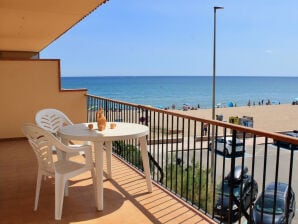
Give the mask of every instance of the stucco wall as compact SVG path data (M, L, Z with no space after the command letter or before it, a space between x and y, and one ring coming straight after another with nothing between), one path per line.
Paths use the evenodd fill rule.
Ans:
M66 113L73 122L82 122L86 121L86 98L85 96L86 90L67 91L60 91L60 60L0 60L0 97L1 101L0 126L0 139L13 138L22 137L21 126L24 122L34 122L35 113L39 110L45 108L56 108Z

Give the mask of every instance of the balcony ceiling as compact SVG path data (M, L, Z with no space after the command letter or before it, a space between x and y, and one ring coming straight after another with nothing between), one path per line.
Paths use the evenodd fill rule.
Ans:
M107 0L0 0L0 51L24 51L39 52L46 47L89 14Z

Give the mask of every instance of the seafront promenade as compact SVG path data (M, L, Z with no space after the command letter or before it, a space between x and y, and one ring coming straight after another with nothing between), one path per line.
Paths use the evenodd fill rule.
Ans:
M275 132L290 131L298 129L298 105L284 104L278 105L266 105L258 106L260 105L252 106L231 107L221 108L216 108L216 115L223 115L223 121L229 121L229 116L236 116L241 117L246 116L253 117L253 128L257 129L271 132ZM190 110L186 111L176 110L174 111L176 112L193 116L207 119L211 119L212 115L212 109L198 109L196 110Z

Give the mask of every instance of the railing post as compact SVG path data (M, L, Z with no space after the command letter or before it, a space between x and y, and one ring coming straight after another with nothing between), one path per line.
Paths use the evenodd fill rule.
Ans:
M215 164L215 137L216 139L215 132L215 125L212 125L211 138L211 178L213 181L215 174L214 176L215 168L215 166L214 168Z
M109 122L110 117L109 119L109 113L108 109L109 111L108 105L109 105L107 100L105 100L104 103L104 108L105 116Z
M148 126L149 119L148 110L146 108L145 112L146 116L144 117L146 117L145 122L146 126Z
M290 161L288 182L289 189L292 189L292 182L293 168L294 152L294 150L298 147L295 145L291 144L290 150L291 148ZM286 223L288 223L289 222L288 217L289 209L287 209L286 212ZM291 194L288 194L287 197L287 203L289 203L289 195Z
M232 151L231 158L230 177L229 182L230 180L230 189L229 196L230 194L229 201L229 210L228 223L232 223L233 222L232 217L232 209L234 197L234 185L235 179L234 181L235 166L235 162L236 144L236 136L237 132L236 130L232 130Z

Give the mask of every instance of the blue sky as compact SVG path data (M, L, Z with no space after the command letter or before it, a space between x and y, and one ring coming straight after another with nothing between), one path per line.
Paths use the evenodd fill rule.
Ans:
M298 0L228 0L224 1L196 0L110 0L42 51L41 58L61 58L61 68L62 76L112 76L124 75L128 76L149 75L212 75L213 61L213 6L224 6L223 10L217 11L217 75L276 76L298 76Z

